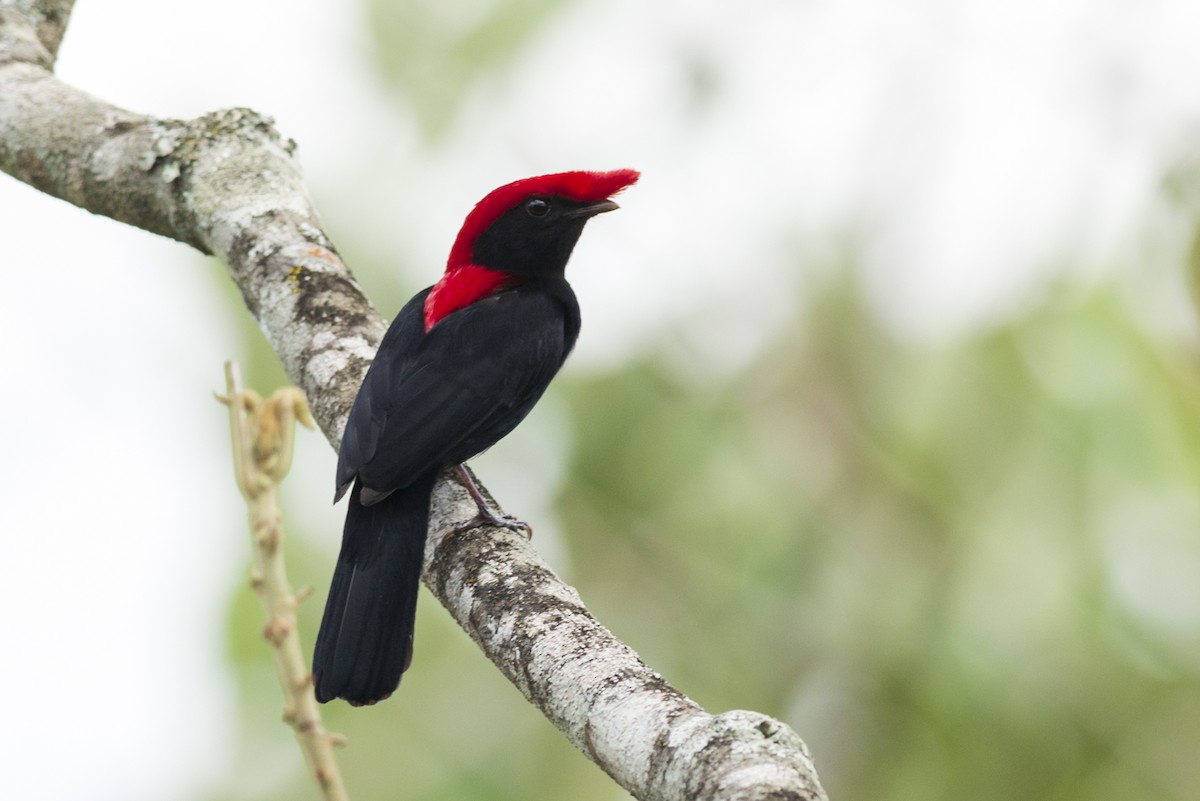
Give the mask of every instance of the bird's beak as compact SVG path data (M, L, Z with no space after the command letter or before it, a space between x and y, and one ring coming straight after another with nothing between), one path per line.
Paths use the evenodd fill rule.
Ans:
M567 216L588 218L603 213L615 210L619 208L618 204L609 199L605 199L570 211Z

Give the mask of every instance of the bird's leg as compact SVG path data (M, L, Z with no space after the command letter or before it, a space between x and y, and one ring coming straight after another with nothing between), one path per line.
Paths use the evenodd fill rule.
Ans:
M476 504L478 511L475 517L451 528L443 535L442 539L478 526L488 524L523 532L527 539L532 539L532 528L527 522L508 515L499 513L492 508L464 464L455 465L454 470L459 482L468 492Z

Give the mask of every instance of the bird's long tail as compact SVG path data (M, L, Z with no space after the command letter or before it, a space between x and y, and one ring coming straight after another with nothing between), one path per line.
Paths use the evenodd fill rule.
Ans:
M411 661L414 621L432 491L437 473L432 471L404 489L397 490L369 507L360 503L361 486L356 482L348 506L342 544L315 647L313 665L316 699L323 703L339 696L355 706L375 703L391 695Z

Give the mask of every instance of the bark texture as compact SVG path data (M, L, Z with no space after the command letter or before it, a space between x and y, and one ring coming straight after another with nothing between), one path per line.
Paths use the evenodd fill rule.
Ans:
M336 448L355 393L385 329L325 234L292 155L295 144L277 134L270 119L248 109L217 111L189 121L159 119L118 108L59 81L51 71L71 11L71 0L0 0L0 169L37 189L94 212L182 242L221 258L293 382L305 392L317 423ZM475 508L463 488L445 475L434 493L424 579L433 592L502 672L579 748L633 795L642 799L824 799L804 742L784 724L754 712L708 713L667 684L588 613L575 590L560 581L525 540L507 529L478 528L444 540L438 534L474 516Z
M793 730L773 718L751 711L733 711L713 716L673 688L588 612L577 592L555 575L523 536L508 529L478 528L443 540L435 534L475 515L475 507L465 488L446 480L435 488L424 581L500 670L570 741L635 797L663 801L825 799L808 748Z
M354 395L385 328L325 234L292 154L296 144L279 136L270 119L246 108L218 111L187 121L158 119L117 108L57 80L46 65L53 60L33 21L11 5L0 6L0 169L42 191L91 211L186 243L225 262L249 309L293 380L308 396L315 419L333 445L338 443Z

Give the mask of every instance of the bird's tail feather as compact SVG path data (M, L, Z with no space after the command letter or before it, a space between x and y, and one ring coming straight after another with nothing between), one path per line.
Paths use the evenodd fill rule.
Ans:
M323 703L339 696L355 706L375 703L391 695L411 661L414 620L428 521L429 503L437 472L432 472L403 489L397 490L378 502L365 507L360 501L361 486L356 482L349 503L341 547L314 652L313 667L316 699Z

